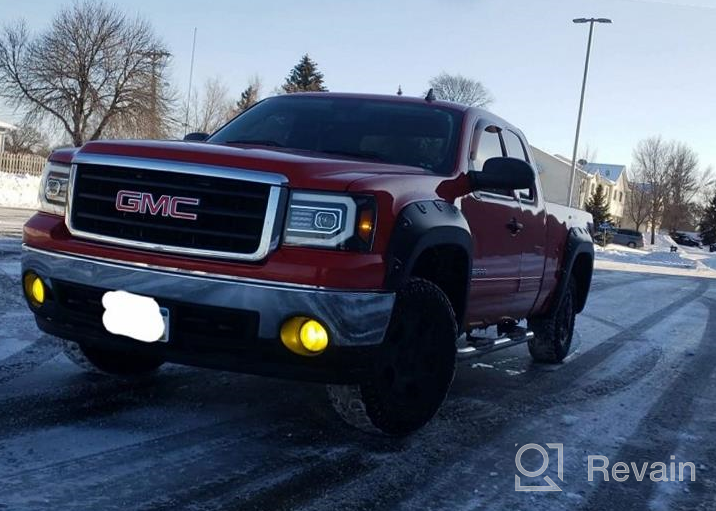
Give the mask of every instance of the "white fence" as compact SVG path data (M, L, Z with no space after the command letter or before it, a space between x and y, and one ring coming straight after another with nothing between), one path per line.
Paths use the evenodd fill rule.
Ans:
M0 171L3 172L18 175L24 175L24 174L40 176L47 159L41 156L26 154L17 154L5 152L0 152Z

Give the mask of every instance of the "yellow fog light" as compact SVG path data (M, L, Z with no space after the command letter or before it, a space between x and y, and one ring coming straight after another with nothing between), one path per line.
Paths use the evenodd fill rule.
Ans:
M294 317L286 321L281 328L281 339L284 345L293 352L300 355L309 356L319 354L325 350L328 344L329 338L326 328L319 321L306 317Z
M325 328L318 322L314 320L309 320L302 325L299 332L299 338L303 346L308 350L315 353L323 351L327 347L328 341L328 334Z
M25 292L27 298L33 306L38 307L44 303L45 299L45 286L40 277L30 271L24 276L23 281L24 292Z

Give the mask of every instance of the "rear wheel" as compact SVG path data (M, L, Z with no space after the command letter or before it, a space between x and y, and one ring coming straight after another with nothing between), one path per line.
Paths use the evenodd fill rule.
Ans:
M451 385L455 369L457 327L454 312L448 299L439 287L428 280L413 278L397 294L393 314L370 377L360 385L328 385L328 392L333 407L346 422L365 431L396 436L406 435L425 425L435 414L444 400Z
M573 276L570 280L560 303L545 316L528 320L528 326L534 332L534 336L528 343L530 353L535 361L549 363L561 362L568 355L572 340L576 314L575 309L575 301L577 288Z
M83 346L75 342L62 339L63 352L70 360L82 368L90 372L124 376L135 376L153 372L163 364L162 360L156 358L129 352L113 351Z
M626 245L631 248L636 248L636 243L634 242L630 242Z

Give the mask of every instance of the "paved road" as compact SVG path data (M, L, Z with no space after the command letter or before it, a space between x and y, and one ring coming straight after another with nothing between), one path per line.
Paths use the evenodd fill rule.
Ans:
M0 241L0 497L0 509L156 510L411 509L570 509L716 509L716 447L713 442L716 425L716 284L714 280L618 272L598 272L587 310L579 317L575 352L561 366L533 366L524 347L512 348L460 368L447 402L432 423L408 439L392 440L367 436L342 425L330 409L322 386L173 366L165 367L158 375L138 381L124 381L85 374L63 358L55 341L37 330L19 295L19 239ZM592 483L587 480L588 455L605 455L613 463L672 462L694 462L696 482L652 482L647 475L643 481L604 482L600 472ZM562 488L562 492L515 492L515 455L522 444L564 444L564 481L558 479L555 450L546 473ZM536 450L528 450L521 459L526 470L537 471L542 460ZM522 484L543 484L542 478L522 478Z

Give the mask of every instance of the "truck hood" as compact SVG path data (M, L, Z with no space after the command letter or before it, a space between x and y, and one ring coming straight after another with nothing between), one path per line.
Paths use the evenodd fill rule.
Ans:
M119 141L96 141L87 143L80 150L66 149L57 151L49 158L54 161L68 163L75 154L99 154L169 160L234 168L279 173L287 178L291 187L341 191L346 190L353 181L377 175L431 175L429 171L414 167L377 163L345 157L322 155L318 153L296 150L253 148L203 143L176 141L156 141L123 140Z

